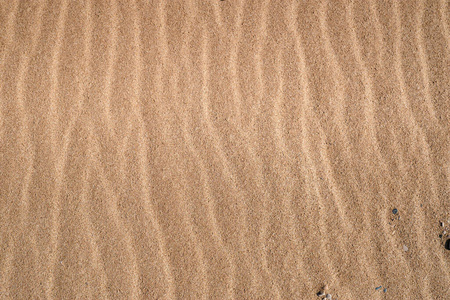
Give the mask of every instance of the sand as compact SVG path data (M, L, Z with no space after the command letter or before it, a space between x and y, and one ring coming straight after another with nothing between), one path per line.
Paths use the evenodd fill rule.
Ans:
M207 0L136 1L0 0L0 299L320 299L316 293L330 294L333 299L450 299L450 251L444 248L450 229L450 32L450 4L447 0L273 1Z

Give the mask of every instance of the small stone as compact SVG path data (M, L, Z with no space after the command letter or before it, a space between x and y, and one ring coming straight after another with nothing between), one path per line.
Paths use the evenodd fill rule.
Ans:
M327 294L326 297L326 299L331 300L332 299L332 295L331 294Z
M325 296L325 293L322 291L321 291L317 293L317 296L320 297Z
M444 227L444 223L442 222L440 222L440 226L443 227Z
M392 211L393 214L397 214L398 212L398 211L395 207Z
M403 245L403 249L405 252L408 251L408 247L405 245Z
M446 241L445 245L445 249L450 250L450 238Z
M379 286L375 288L376 291L381 289L382 287L383 286Z
M383 292L386 293L387 292L387 288L384 288Z

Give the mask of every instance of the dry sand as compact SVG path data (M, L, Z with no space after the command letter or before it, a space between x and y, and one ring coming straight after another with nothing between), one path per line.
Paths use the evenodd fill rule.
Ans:
M0 0L0 299L319 299L317 294L325 284L334 299L450 299L450 251L444 248L450 225L450 97L449 92L450 4L448 0L273 1L204 0L89 1Z

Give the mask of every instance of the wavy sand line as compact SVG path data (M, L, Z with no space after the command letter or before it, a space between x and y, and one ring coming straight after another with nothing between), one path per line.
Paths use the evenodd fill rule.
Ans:
M14 3L10 13L7 18L6 25L5 35L7 36L6 41L2 50L0 62L0 101L1 99L0 105L4 100L2 96L4 94L2 93L5 80L4 79L4 74L5 74L4 70L8 56L11 51L11 46L13 43L15 37L15 33L13 25L16 23L17 14L19 6L19 1L17 0ZM6 114L3 110L3 104L0 108L0 138L3 139L5 127L4 124L4 115Z
M65 175L64 172L66 165L68 156L69 146L75 125L81 115L86 95L85 96L86 84L79 84L79 99L77 103L77 109L74 116L70 118L68 127L63 136L63 144L60 148L55 139L51 139L52 148L52 152L55 157L55 163L54 167L55 177L55 188L52 201L53 205L51 220L52 228L50 234L50 241L49 245L50 251L48 261L48 267L51 271L47 278L45 285L46 298L53 298L54 288L54 276L58 251L59 240L61 204L61 193L63 188ZM84 34L84 50L83 54L85 58L84 66L85 77L90 78L91 51L92 39L92 31L91 2L88 2L86 9L86 24ZM64 17L58 20L58 25L64 24ZM61 16L67 16L67 11L60 11ZM63 1L62 8L69 9ZM57 156L55 151L59 151Z
M109 204L106 206L108 215L111 217L117 228L125 240L126 250L128 254L127 256L131 261L130 275L131 279L131 297L136 300L140 295L138 274L137 271L139 270L136 257L135 248L129 227L125 223L118 207L118 195L114 192L114 188L112 187L105 174L103 165L100 159L100 147L99 142L95 136L92 122L88 120L88 128L89 132L88 137L88 142L91 146L91 151L88 153L89 157L89 161L92 161L93 165L98 173L102 187L108 196Z
M244 203L245 199L242 191L239 187L237 180L231 169L231 165L222 147L220 137L215 128L214 124L211 119L209 114L210 106L208 98L209 96L209 84L210 80L209 71L209 54L208 35L203 24L202 56L201 59L202 81L202 90L201 101L200 99L204 119L209 135L213 142L215 150L219 157L222 164L222 170L226 181L230 184L233 194L237 196L236 201L240 211L239 220L242 229L239 233L239 242L241 249L244 253L248 253L248 244L245 237L247 234L248 229L247 220L248 209ZM257 275L256 271L253 265L247 262L252 278L251 277L252 283L254 285Z
M35 57L38 43L42 29L43 14L47 5L47 1L40 1L34 19L37 26L33 26L30 51L22 56L20 62L16 90L18 109L22 114L21 120L20 137L20 143L24 146L24 163L26 166L26 173L23 180L22 193L20 207L20 226L25 233L32 224L29 214L30 202L30 191L31 183L35 167L36 152L36 148L32 141L32 135L29 117L31 113L27 108L25 102L26 94L27 90L25 84L29 71L30 59ZM35 235L28 235L28 241L31 245L34 266L33 270L36 270L39 275L40 265L38 261L39 252Z
M197 234L198 228L194 224L193 211L192 213L191 205L192 204L185 200L189 198L186 192L188 184L187 176L181 167L183 164L183 158L177 153L175 153L176 159L179 164L173 166L173 168L179 176L180 180L180 183L175 183L177 187L179 207L178 209L182 215L183 221L187 229L191 241L195 247L196 257L199 265L200 265L199 276L201 279L202 293L194 296L196 297L200 297L207 300L210 296L208 282L209 284L208 275L208 266L205 257L205 253L203 245ZM179 73L175 73L173 76L173 95L174 99L180 99L179 77ZM178 113L181 109L171 105L170 110L175 118L182 124L182 122ZM176 133L172 133L166 138L170 140L170 136L172 136ZM185 139L183 143L188 143ZM183 130L179 133L182 134ZM185 144L185 146L189 146Z
M244 126L242 122L242 97L239 85L238 67L236 63L238 59L239 46L241 41L242 33L242 27L244 3L240 1L237 8L237 16L235 22L235 33L233 33L231 39L232 43L229 61L232 84L231 85L235 110L234 116L236 121L236 131L239 135L239 137L249 142L249 137L246 131L240 128ZM262 220L268 220L266 212L267 198L268 193L264 184L259 184L264 181L262 171L262 162L258 159L253 147L247 145L249 143L244 143L245 149L248 153L252 163L256 165L257 170L256 179L259 189L263 191L263 205ZM261 246L260 250L263 270L270 280L274 291L273 293L277 299L281 299L280 291L278 285L274 279L272 273L268 267L265 242L266 239L265 234L268 222L264 222L261 226L261 230L259 235L259 239ZM214 16L217 23L221 35L221 39L226 40L226 34L224 27L218 4L214 4ZM262 40L266 36L265 29L267 10L269 2L265 1L263 5L261 23L262 28L261 32ZM261 57L257 54L256 62L257 66L258 78L261 78L262 70L259 69ZM259 278L255 278L255 283L261 280L260 275ZM258 49L262 49L260 44Z
M294 183L295 179L292 175L294 174L293 170L287 166L292 166L292 156L288 151L287 143L282 132L282 111L281 113L282 100L284 97L283 91L284 87L282 57L283 53L281 49L278 49L276 64L276 73L278 78L277 91L274 98L273 103L272 121L274 129L275 145L280 154L280 173L281 177L279 189L288 191L284 195L280 195L284 208L284 214L287 215L287 224L290 236L293 243L293 247L296 251L297 257L301 257L302 249L296 222L293 207L293 203ZM311 287L311 283L307 275L304 271L305 262L303 260L299 260L295 270L300 276L296 280L295 285L299 285L304 284L305 280L307 286Z
M24 149L24 157L26 168L26 172L23 183L22 192L22 200L20 214L21 214L20 221L23 228L25 224L29 209L29 191L34 168L35 152L30 129L29 113L25 104L26 87L24 87L25 81L26 81L30 64L30 60L36 53L37 44L42 31L42 18L45 7L47 3L46 1L41 1L35 14L36 26L33 26L33 30L31 40L31 45L29 53L21 56L18 70L16 92L16 98L18 109L21 114L20 143L25 146Z
M174 285L174 281L172 273L172 268L169 263L169 256L163 231L154 208L150 200L151 196L150 187L151 183L149 175L149 171L147 167L148 163L148 153L147 146L148 144L141 106L141 96L140 94L142 82L142 72L143 68L142 55L139 12L135 1L134 3L134 38L136 53L135 67L136 69L133 87L135 92L133 99L134 105L133 105L135 117L139 123L139 130L138 130L140 142L139 147L140 168L139 168L142 187L142 193L144 200L144 206L146 214L149 216L152 226L156 231L159 246L159 250L165 264L165 272L167 273L169 284ZM170 291L175 290L175 287L171 287Z
M166 24L165 11L166 11L164 1L158 5L158 17L160 24L160 29L158 32L158 41L162 48L159 55L162 61L158 66L157 70L156 83L159 99L162 99L163 86L163 82L162 78L163 74L163 68L168 65L168 45ZM167 297L175 297L176 288L175 281L171 265L170 264L170 258L167 253L163 252L161 248L160 249L164 265L164 269L166 278L169 284L169 287L167 293ZM159 247L162 247L161 243Z
M276 281L273 274L268 267L267 248L266 242L267 238L267 231L269 218L267 206L271 196L264 178L263 168L264 169L262 160L258 158L256 151L253 151L253 147L248 146L247 149L250 153L250 155L257 167L256 179L258 187L262 192L262 199L263 203L262 214L263 223L261 226L258 236L259 241L261 246L260 250L263 270L273 283L274 294L277 299L281 299L281 293L279 284ZM260 115L261 111L261 102L263 101L264 85L264 71L262 67L263 63L262 59L263 43L267 37L267 19L270 1L265 0L262 5L261 12L261 21L259 35L255 57L256 67L255 69L258 80L258 98L256 115ZM234 91L233 96L235 97L239 97L239 102L242 102L242 97L237 79L238 75L236 71L237 67L233 69L232 78L236 78L233 82L232 86ZM252 124L254 132L257 132L255 120L253 120ZM257 145L258 144L257 137L253 137L252 144ZM249 141L248 134L243 133L246 141ZM299 269L303 269L301 265ZM239 30L240 36L242 34Z
M108 278L99 247L99 238L94 229L93 224L89 216L88 208L89 202L88 194L89 188L89 179L91 178L92 174L90 163L90 159L93 155L93 153L88 153L87 169L84 171L83 178L82 187L80 195L80 213L82 217L83 221L82 222L83 230L85 230L89 239L89 244L91 252L91 256L92 266L96 271L97 275L100 279L100 293L103 299L109 299L107 288L108 282ZM91 148L89 146L87 150L91 152Z
M378 63L381 69L385 68L384 58L386 54L385 48L385 44L383 38L383 30L379 19L377 6L375 1L373 0L369 0L370 13L370 17L373 19L372 22L374 24L375 30L375 35L377 43L375 44L376 48Z
M426 53L424 48L425 46L423 34L422 29L423 24L424 6L425 6L423 1L419 0L419 6L418 11L416 15L416 21L414 22L416 26L416 33L417 47L419 56L419 60L421 68L421 73L424 85L424 89L423 94L424 94L425 104L435 126L439 126L440 125L437 119L435 110L434 106L432 102L430 88L429 69L427 61L428 61Z
M189 151L194 159L196 160L196 164L199 168L199 171L202 184L202 189L206 204L208 213L208 220L210 223L212 231L211 232L218 249L224 249L220 251L225 254L226 260L230 270L227 287L227 299L234 299L234 294L236 271L236 263L230 254L231 250L226 245L223 237L215 214L216 206L211 190L211 186L208 173L204 162L201 156L196 149L191 133L191 129L188 126L188 116L184 109L179 111L182 116L182 124L181 128L183 136ZM190 37L184 41L181 51L183 59L183 65L189 69L193 67L190 59L189 48L191 43L191 39ZM189 16L190 20L193 20L192 16L195 14L194 8L191 2L189 2ZM190 93L188 98L192 98L192 94ZM190 76L187 81L191 83Z
M110 22L111 20L110 31L110 37L109 39L110 43L108 46L108 59L107 70L105 78L104 89L104 95L103 100L105 120L108 131L109 134L114 136L114 124L111 109L111 102L113 83L115 73L114 71L116 66L117 60L117 54L118 34L117 30L118 24L118 8L117 1L113 0L111 3L111 15Z
M361 73L364 86L364 92L365 96L364 100L364 110L365 120L369 128L368 130L367 143L373 145L373 149L379 163L383 164L383 169L387 168L378 145L376 130L376 126L374 110L374 101L375 103L372 81L361 54L361 49L356 34L356 30L353 13L353 1L346 8L346 19L349 25L352 50ZM377 281L372 275L373 271L377 270L375 277L380 277L378 269L373 263L374 262L373 255L373 248L369 251L367 251L369 256L367 260L365 260L372 264L367 268L372 271L368 273L369 278L372 282ZM362 212L365 225L369 228L372 227L367 215ZM367 206L363 206L363 211L368 210ZM373 235L373 231L369 231L369 235ZM366 243L370 243L370 239L366 239ZM360 196L364 198L364 195Z
M242 35L243 2L239 1L237 10L238 11L234 27L235 34L233 34L232 39L233 44L231 49L229 62L230 66L232 84L233 96L235 111L236 122L238 126L242 126L242 97L239 91L239 87L238 64L237 66L239 46ZM220 28L224 37L223 26L219 22L219 30Z
M299 70L302 93L302 112L300 117L301 119L301 137L302 141L301 144L302 150L305 156L306 169L311 170L311 175L305 172L306 179L309 180L312 186L308 185L307 195L309 199L317 198L319 206L323 206L323 203L317 183L317 173L311 157L311 144L308 135L308 126L306 122L308 108L310 104L309 94L310 96L308 73L306 61L306 58L302 44L301 36L297 29L298 28L297 19L288 23L288 29L294 37L295 49L295 53L298 57ZM336 267L331 262L325 246L325 237L323 217L319 210L319 216L320 244L320 248L324 254L324 264L326 267L332 281L336 281L337 279ZM294 2L291 7L291 15L295 15L294 12L298 10Z
M215 202L211 190L211 186L208 173L205 164L195 148L195 145L188 126L187 116L185 114L182 121L183 124L182 129L183 136L189 151L195 160L198 167L202 184L202 190L205 200L207 208L209 221L211 225L211 232L218 249L224 249L220 252L224 252L230 271L227 287L227 299L233 299L235 283L236 269L235 263L231 255L230 256L231 251L226 245L223 237L215 214L216 206L213 202Z

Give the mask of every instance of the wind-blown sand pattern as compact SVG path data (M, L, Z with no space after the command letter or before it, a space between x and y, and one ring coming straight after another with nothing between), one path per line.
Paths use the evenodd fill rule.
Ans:
M324 284L332 299L450 299L450 251L444 247L450 233L450 4L448 0L286 1L263 0L103 1L0 0L0 299L316 299Z

